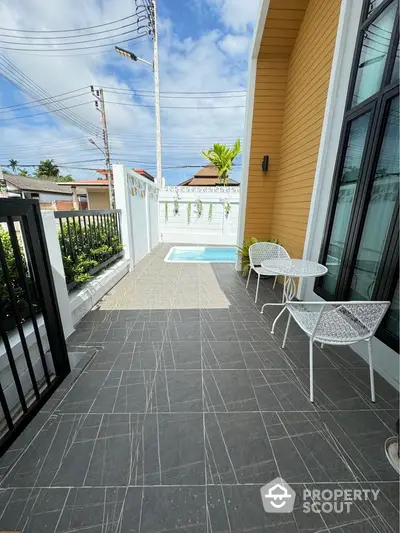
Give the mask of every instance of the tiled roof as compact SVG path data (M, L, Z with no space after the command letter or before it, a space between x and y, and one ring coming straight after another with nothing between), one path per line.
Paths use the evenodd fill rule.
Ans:
M213 165L212 164L208 164L202 168L194 174L194 177L218 177L219 175L218 169Z
M179 186L208 186L212 187L217 186L223 186L218 177L199 177L195 176L179 184ZM226 183L226 186L239 186L240 183L229 178Z
M20 190L24 191L47 192L69 195L73 194L70 186L60 187L56 182L48 180L42 180L30 177L22 176L18 175L14 175L3 173L3 178L6 182L8 184Z

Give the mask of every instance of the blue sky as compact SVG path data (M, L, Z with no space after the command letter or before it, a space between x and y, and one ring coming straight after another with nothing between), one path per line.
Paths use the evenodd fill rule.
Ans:
M112 162L155 172L155 131L152 69L146 65L132 62L115 54L111 45L138 36L135 14L135 0L116 0L112 2L91 0L51 3L46 0L3 1L0 6L2 26L17 31L2 31L0 54L0 72L32 91L38 96L27 96L6 79L0 75L0 108L21 104L25 107L0 110L0 165L5 165L11 157L23 165L34 164L45 158L54 158L62 167L62 174L71 173L76 180L98 177L93 169L102 167L102 154L87 140L92 137L101 147L102 139L98 134L100 115L95 109L89 86L104 87L109 128ZM230 144L243 135L247 78L247 59L259 0L158 0L158 25L160 48L160 72L164 176L168 184L176 184L190 176L206 162L200 150L209 148L213 142L226 142ZM152 57L152 40L145 35L122 45L149 61ZM40 88L59 99L58 108L65 105L68 122L39 103L26 105L46 95L38 92ZM75 29L103 24L130 17L112 25L84 31L49 33L30 33L25 30L54 30ZM231 177L240 179L240 157ZM100 43L91 39L101 39L102 48L86 48ZM84 129L76 127L77 121L84 124ZM86 34L106 30L113 30L100 34ZM64 52L65 48L82 48ZM33 87L31 80L41 87ZM146 0L136 0L139 5Z

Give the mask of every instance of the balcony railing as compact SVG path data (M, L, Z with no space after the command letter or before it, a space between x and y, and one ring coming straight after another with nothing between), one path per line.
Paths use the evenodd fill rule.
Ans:
M87 282L97 273L115 261L123 255L120 224L120 210L87 210L83 211L54 211L55 218L59 220L59 240L62 254L67 286L69 291L78 285Z

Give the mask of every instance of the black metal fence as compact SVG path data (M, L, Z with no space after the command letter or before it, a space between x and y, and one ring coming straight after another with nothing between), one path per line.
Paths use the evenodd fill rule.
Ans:
M86 211L57 211L53 214L59 221L59 238L68 290L72 289L81 283L87 282L98 272L108 266L122 256L123 250L120 223L120 210L88 210Z
M6 367L2 366L0 385L0 404L3 415L0 410L0 455L19 434L69 372L70 368L56 296L43 228L39 205L36 200L0 199L0 357L5 357Z

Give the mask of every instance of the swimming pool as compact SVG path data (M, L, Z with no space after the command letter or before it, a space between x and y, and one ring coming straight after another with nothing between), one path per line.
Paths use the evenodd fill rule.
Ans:
M173 246L170 250L165 258L165 262L194 263L235 263L237 254L236 247L201 246Z

